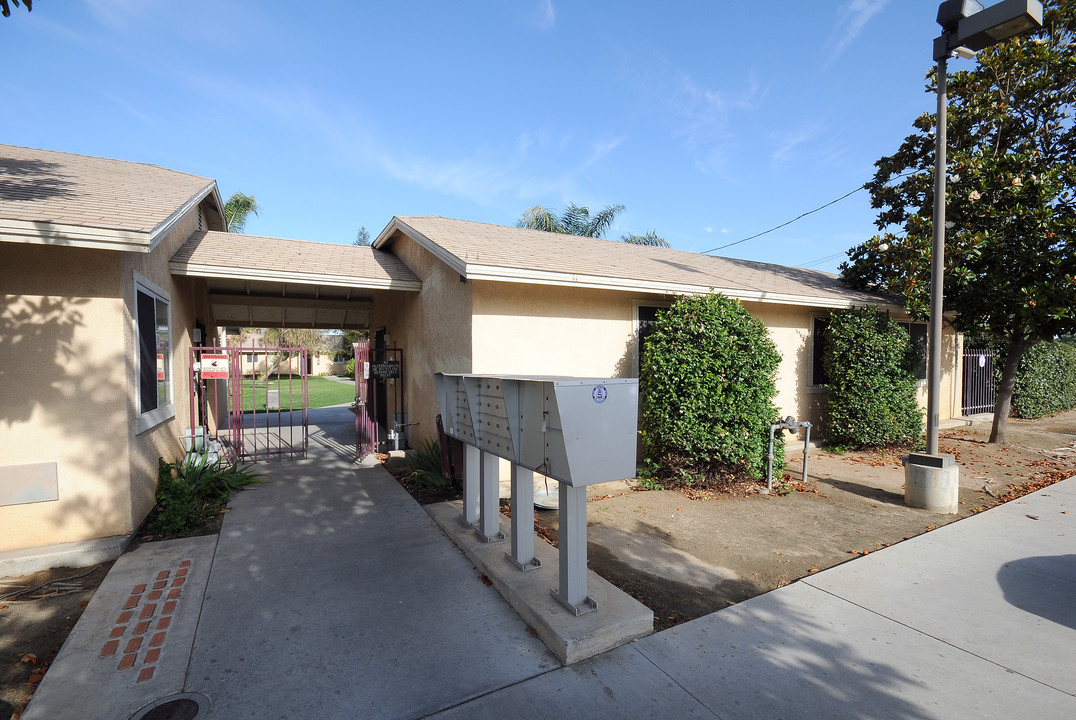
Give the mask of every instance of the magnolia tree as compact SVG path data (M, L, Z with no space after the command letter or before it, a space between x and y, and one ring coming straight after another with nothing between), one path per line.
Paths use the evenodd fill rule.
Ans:
M1076 330L1076 133L1073 120L1076 86L1076 1L1048 2L1043 29L1035 35L1002 43L980 53L974 69L955 73L948 79L948 181L946 201L945 310L954 312L957 330L987 334L1003 350L1004 362L990 442L1004 442L1015 380L1022 355L1037 342ZM926 114L914 121L915 130L893 155L878 160L875 178L867 184L881 233L849 251L849 261L841 266L843 280L854 287L878 290L901 297L914 316L926 317L929 307L933 200L934 116ZM927 91L936 92L936 73L928 74Z

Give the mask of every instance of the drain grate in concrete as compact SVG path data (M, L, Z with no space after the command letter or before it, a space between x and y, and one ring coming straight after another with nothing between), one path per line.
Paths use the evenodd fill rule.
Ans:
M203 695L196 693L183 693L165 697L157 700L143 708L133 715L129 720L202 720L209 708L209 699Z

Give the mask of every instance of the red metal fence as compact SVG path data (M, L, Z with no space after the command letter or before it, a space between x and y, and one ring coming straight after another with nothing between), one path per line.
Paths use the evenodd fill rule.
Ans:
M309 443L308 354L306 348L222 347L193 347L190 351L190 377L191 399L190 407L191 447L197 450L209 449L210 442L218 442L221 451L236 459L253 460L306 455Z

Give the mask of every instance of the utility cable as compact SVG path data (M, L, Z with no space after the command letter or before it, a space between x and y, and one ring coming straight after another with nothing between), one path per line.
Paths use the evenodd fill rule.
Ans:
M787 226L807 216L839 202L864 189L866 185L860 186L836 199L826 203L818 207L803 213L792 219L769 229L743 239L708 250L702 252L703 255L737 245L762 236Z

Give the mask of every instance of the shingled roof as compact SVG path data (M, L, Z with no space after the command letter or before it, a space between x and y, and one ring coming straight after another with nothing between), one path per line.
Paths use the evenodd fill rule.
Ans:
M220 204L214 180L183 173L153 165L0 144L0 241L80 246L145 252L151 250L189 210L212 194L219 211Z
M213 231L193 234L172 256L169 265L172 274L306 284L320 284L373 289L394 289L417 290L421 287L420 279L394 255L367 247L330 243L245 235Z
M846 288L836 275L817 270L704 255L696 253L438 217L395 217L374 242L374 248L389 247L401 233L413 239L467 279L599 288L663 294L694 294L715 291L740 300L837 308L866 304L892 304L892 298Z

